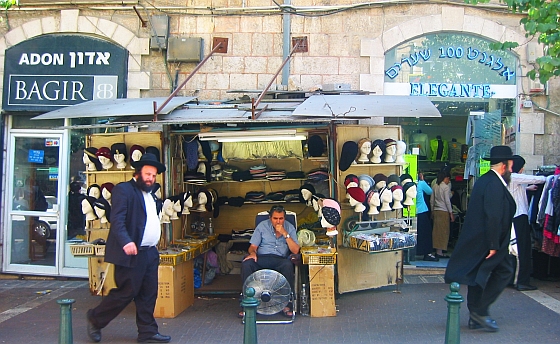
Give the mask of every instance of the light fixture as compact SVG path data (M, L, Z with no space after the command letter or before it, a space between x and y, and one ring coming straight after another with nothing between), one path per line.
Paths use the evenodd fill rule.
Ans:
M235 142L253 142L276 141L303 140L307 139L306 133L299 133L294 129L287 129L283 130L259 130L243 131L221 132L208 132L199 134L199 140L202 141Z

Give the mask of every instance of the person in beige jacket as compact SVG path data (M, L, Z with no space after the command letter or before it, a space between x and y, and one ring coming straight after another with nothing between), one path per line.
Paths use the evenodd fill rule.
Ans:
M454 222L454 215L452 209L451 201L450 176L449 171L439 171L436 182L433 186L433 192L430 199L433 221L433 229L432 233L433 239L433 246L436 250L436 258L450 258L442 252L447 249L450 231L450 221Z

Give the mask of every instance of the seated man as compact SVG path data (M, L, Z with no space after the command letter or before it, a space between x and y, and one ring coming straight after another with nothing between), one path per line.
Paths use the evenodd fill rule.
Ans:
M268 220L260 222L256 227L250 241L250 246L248 250L249 255L245 257L242 263L241 274L243 283L253 272L263 269L271 269L279 272L286 278L294 292L294 266L289 257L290 253L299 254L300 247L297 240L296 229L291 223L285 221L286 213L285 209L281 206L273 206L269 212L270 216ZM292 317L292 312L291 307L287 307L282 311L285 316ZM239 316L244 316L242 311Z

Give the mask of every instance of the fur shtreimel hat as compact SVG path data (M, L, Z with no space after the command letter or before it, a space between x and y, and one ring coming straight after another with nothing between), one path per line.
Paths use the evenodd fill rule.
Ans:
M362 203L365 201L365 194L363 190L358 187L351 187L347 189L347 193L354 199L359 202Z
M151 153L145 153L147 154L143 154L139 161L134 161L130 164L136 169L140 169L146 165L156 167L157 169L157 173L159 174L166 171L166 167L156 159L156 156Z
M317 135L314 135L309 138L307 143L308 145L308 153L310 157L320 157L324 154L325 147L324 143L321 137Z
M356 142L352 141L348 141L344 143L342 148L341 153L339 160L339 169L342 171L346 171L351 165L354 161L357 155L358 151L358 146Z
M124 155L124 161L126 162L128 159L128 152L127 152L125 143L116 143L111 146L111 154L113 155L120 154Z

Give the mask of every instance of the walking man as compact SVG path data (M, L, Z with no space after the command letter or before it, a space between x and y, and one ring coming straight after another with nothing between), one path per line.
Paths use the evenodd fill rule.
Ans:
M107 241L105 253L105 261L115 265L114 277L116 285L95 309L90 309L87 313L87 334L93 342L101 342L101 330L109 324L133 299L136 307L136 322L138 330L137 342L146 343L168 343L172 337L159 334L157 323L153 315L158 291L158 276L159 254L156 246L160 238L161 228L158 214L161 210L161 201L157 202L151 191L156 179L156 175L165 171L166 167L158 161L154 154L146 153L137 161L131 163L135 170L133 177L130 181L120 183L113 188L112 197L111 226Z
M500 295L511 279L513 270L509 256L509 244L513 217L516 210L515 202L507 188L510 177L513 160L511 148L507 146L496 146L491 149L489 157L484 159L490 161L491 169L477 180L472 191L464 224L457 243L447 267L445 275L446 283L456 282L468 285L467 306L470 312L469 329L483 328L488 331L496 332L499 328L495 320L490 317L489 310L490 306Z

